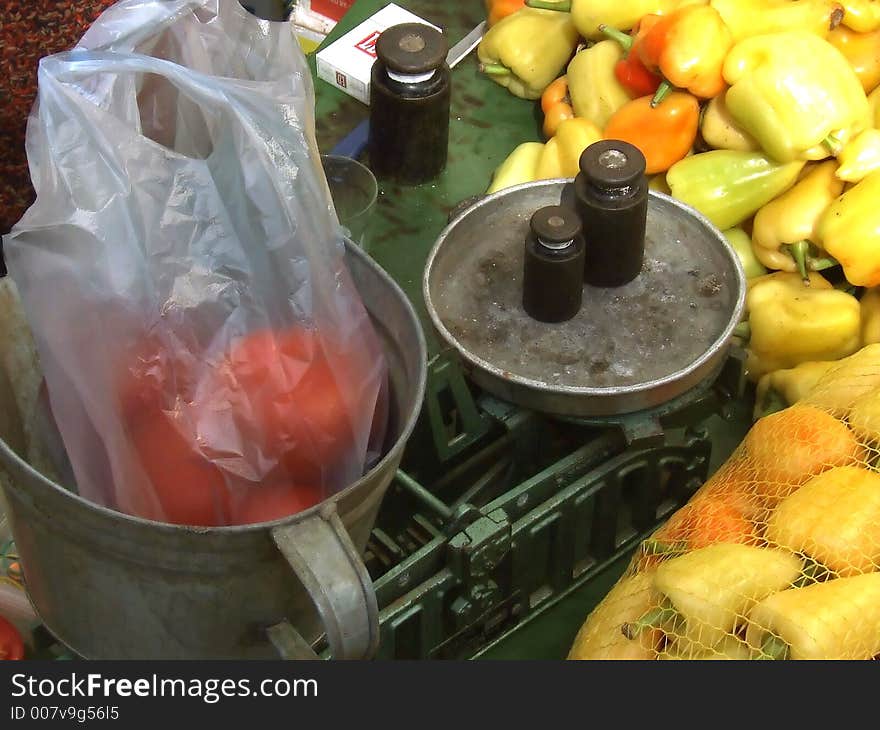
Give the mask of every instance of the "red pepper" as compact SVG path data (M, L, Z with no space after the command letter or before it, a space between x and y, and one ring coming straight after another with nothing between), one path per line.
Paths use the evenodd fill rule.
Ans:
M24 657L24 644L23 639L14 625L2 617L0 617L0 660L22 660Z
M649 95L654 95L663 80L661 76L648 69L642 61L634 45L633 37L617 29L602 24L598 26L600 31L610 38L617 41L624 48L625 54L616 64L614 70L615 77L633 98Z

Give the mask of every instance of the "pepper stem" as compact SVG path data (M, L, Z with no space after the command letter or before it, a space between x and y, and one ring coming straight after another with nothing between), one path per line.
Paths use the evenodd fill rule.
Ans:
M844 146L841 140L835 134L829 134L822 140L822 144L824 144L831 154L832 156L836 156L840 153Z
M507 75L511 73L510 69L502 64L480 64L479 67L480 72L490 75L498 76Z
M761 418L784 409L790 405L782 394L777 390L773 388L769 388L764 395L760 403L756 405L754 421Z
M679 554L687 551L688 547L687 543L683 541L669 542L653 539L646 539L642 544L641 548L643 555L668 555Z
M629 52L633 44L633 40L632 36L622 31L604 24L597 25L597 29L607 37L618 42L626 52Z
M810 266L813 271L821 271L839 265L838 261L832 257L821 257L817 258L810 259Z
M788 644L779 637L773 634L768 634L761 646L761 652L760 659L769 660L785 660L789 658L790 654L790 648Z
M659 85L651 101L650 106L653 108L657 107L673 89L673 87L668 81L664 80Z
M743 321L738 324L734 329L732 335L747 341L750 337L751 332L750 323L747 321Z
M810 257L810 242L807 240L802 240L787 246L788 251L796 263L798 272L801 274L805 286L810 286L808 270L817 271L821 271L839 265L838 261L832 257L827 256L823 257Z
M621 631L626 638L631 640L636 638L646 631L661 628L666 625L675 621L678 617L678 613L674 608L661 606L649 610L634 622L627 622L621 625Z
M807 269L807 259L809 252L809 242L806 240L801 240L790 245L789 250L790 254L794 260L805 286L810 286L810 281Z
M551 0L526 0L525 5L532 8L552 10L562 12L571 12L572 0L559 0L555 1Z

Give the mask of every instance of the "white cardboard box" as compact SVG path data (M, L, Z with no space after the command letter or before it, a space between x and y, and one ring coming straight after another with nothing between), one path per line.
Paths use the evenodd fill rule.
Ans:
M382 31L391 26L407 22L420 22L441 29L398 5L390 3L317 54L316 61L318 77L328 82L369 106L369 92L371 68L376 58L375 44Z

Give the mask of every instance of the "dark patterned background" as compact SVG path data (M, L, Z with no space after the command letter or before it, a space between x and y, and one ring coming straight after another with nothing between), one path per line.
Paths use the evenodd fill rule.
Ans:
M34 200L24 147L26 120L36 94L36 75L38 62L41 57L73 48L90 24L115 0L78 0L74 3L63 0L0 0L0 234L6 234Z

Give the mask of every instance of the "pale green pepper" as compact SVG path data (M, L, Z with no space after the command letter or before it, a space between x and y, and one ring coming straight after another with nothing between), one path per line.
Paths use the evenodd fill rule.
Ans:
M631 97L615 76L615 66L625 53L618 43L610 39L606 39L578 52L569 63L566 72L569 88L569 94L575 115L589 120L602 130L613 114L630 101Z
M824 39L805 31L790 31L749 37L736 44L727 55L723 69L724 80L730 85L725 100L730 113L743 129L753 136L769 156L779 162L825 158L835 153L859 131L872 126L867 98L855 71L840 51Z
M768 270L758 259L753 249L751 238L741 227L735 227L723 231L723 234L734 250L737 254L743 266L745 277L749 279L767 274Z
M784 164L774 162L761 153L726 150L713 150L686 157L675 164L667 171L666 180L673 196L696 209L722 230L739 225L768 202L788 189L795 183L805 162L795 161Z
M524 8L500 20L490 28L481 41L477 50L481 70L497 83L505 87L516 96L527 99L538 99L546 87L560 75L575 51L579 40L578 34L568 14L545 10Z

